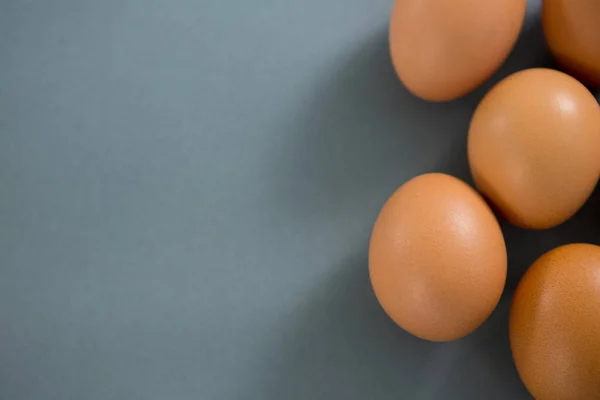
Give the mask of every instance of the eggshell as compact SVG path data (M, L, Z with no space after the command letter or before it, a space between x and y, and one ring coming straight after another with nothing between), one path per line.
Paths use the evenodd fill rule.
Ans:
M510 314L510 341L515 362L520 376L533 397L538 400L585 400L600 399L600 247L587 244L575 244L560 247L547 253L537 260L527 272L516 290Z
M591 86L600 86L600 2L596 0L543 0L542 18L545 35L550 49L561 67Z
M480 191L493 202L507 219L520 227L536 229L550 228L563 222L575 214L592 193L600 174L600 110L594 97L583 85L573 78L561 72L548 69L531 69L516 73L497 84L483 99L476 110L471 122L468 139L468 156L474 180Z
M503 236L497 221L490 208L476 191L460 180L444 174L427 174L412 179L397 190L386 203L381 211L373 229L369 252L369 266L371 282L379 302L388 315L400 326L415 336L432 341L448 341L460 338L472 332L486 320L495 308L499 300L505 284L507 267L507 255Z
M523 24L526 8L526 0L396 0L392 13L390 25L390 44L392 61L399 77L409 91L424 99L434 101L446 101L458 98L472 91L490 77L503 63L513 48Z

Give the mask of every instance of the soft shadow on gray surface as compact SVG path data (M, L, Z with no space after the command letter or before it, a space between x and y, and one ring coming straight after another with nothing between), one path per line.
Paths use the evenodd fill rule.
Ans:
M315 88L312 97L303 103L305 107L298 116L281 129L294 131L278 151L280 162L274 167L278 172L272 185L275 195L283 206L285 214L301 219L329 219L359 209L378 207L399 186L415 175L433 171L450 173L470 182L465 148L469 122L478 103L491 86L512 73L529 67L554 66L547 51L539 19L539 1L531 2L522 34L512 54L497 73L476 91L465 97L449 103L432 103L420 100L405 89L394 72L389 55L388 34L386 26L359 45L342 60L331 63L332 67L321 79L322 84Z
M405 181L418 174L439 169L439 160L453 156L449 151L464 144L470 117L478 98L472 97L446 104L429 103L416 98L406 91L397 78L390 62L386 27L382 29L338 63L321 79L323 83L317 88L304 111L287 127L295 132L280 150L279 173L273 186L286 215L296 219L328 219L354 212L358 209L377 209L389 194Z
M443 345L418 340L395 326L380 309L370 287L367 269L367 242L363 251L339 264L337 274L315 290L297 310L288 316L283 333L272 344L270 376L264 384L266 399L387 399L399 397L425 400L444 398L530 399L518 377L512 361L508 339L508 317L512 293L527 267L544 252L561 244L580 241L599 242L600 190L574 219L555 229L544 232L525 231L502 223L509 255L509 272L506 292L494 314L480 329L463 340ZM387 33L384 29L349 55L342 65L326 76L302 118L294 122L295 138L283 148L276 192L292 221L309 218L321 223L331 218L365 218L365 236L380 206L397 187L415 175L431 171L446 172L472 183L466 156L466 138L470 117L480 99L492 85L513 72L530 67L554 67L546 48L539 20L539 1L532 1L525 26L515 49L503 67L481 88L462 99L446 104L426 103L409 94L398 81L389 61Z
M508 343L507 328L509 296L505 297L492 317L481 329L464 339L448 344L430 343L416 338L400 329L387 317L378 304L369 283L366 257L362 254L350 258L340 265L335 275L318 287L304 306L293 313L281 336L273 339L272 353L267 356L272 360L264 387L263 397L267 400L284 399L294 400L313 399L392 399L401 398L421 400L478 398L494 399L528 399L527 395L514 369Z
M274 363L271 367L271 375L265 383L265 400L284 399L290 400L311 399L384 399L395 393L414 394L416 388L427 386L428 377L422 373L435 364L436 351L440 349L440 345L430 344L415 338L400 330L387 318L377 303L369 283L366 257L362 254L350 258L338 266L336 273L314 291L307 303L290 316L291 323L285 328L283 336L273 342Z
M542 254L558 246L570 243L587 243L600 244L600 188L597 187L588 202L572 219L557 227L546 231L524 231L501 221L507 246L509 265L507 290L513 290L528 267Z

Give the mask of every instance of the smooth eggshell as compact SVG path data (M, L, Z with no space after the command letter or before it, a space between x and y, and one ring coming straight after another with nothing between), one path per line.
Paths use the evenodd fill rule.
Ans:
M504 287L507 270L507 257L503 235L496 219L489 207L478 193L464 182L445 174L427 174L412 179L397 190L384 205L374 226L369 249L369 266L371 282L379 302L388 315L400 326L417 337L433 341L448 341L460 338L470 333L482 324L496 307Z
M424 99L434 101L446 101L458 98L474 90L492 75L503 63L514 46L523 24L527 0L396 0L392 13L390 25L390 45L392 60L399 78L412 93Z
M556 60L564 69L573 74L586 83L595 86L600 86L600 1L596 0L543 0L542 17L544 30L548 45Z
M521 227L535 229L544 229L558 225L574 215L592 193L600 174L600 110L595 98L583 85L573 78L561 72L548 69L530 69L513 74L492 88L478 106L471 122L468 139L468 153L471 170L477 187L501 212L509 221Z
M510 342L518 372L529 391L538 400L585 400L600 399L600 247L586 244L577 244L559 247L545 254L532 265L520 283L515 294L510 315Z

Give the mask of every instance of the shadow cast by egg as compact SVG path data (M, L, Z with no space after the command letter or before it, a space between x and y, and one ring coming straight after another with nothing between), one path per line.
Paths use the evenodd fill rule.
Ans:
M274 330L270 351L265 357L269 360L267 373L260 375L268 377L261 384L261 397L266 400L343 399L349 400L406 398L423 400L469 398L506 399L506 393L512 393L514 399L529 399L513 365L509 347L507 326L510 294L504 296L494 314L480 329L463 339L448 343L433 343L416 338L395 325L385 314L377 302L368 278L366 250L342 262L323 284L315 288L304 304L279 322L282 328Z
M286 218L317 221L366 212L371 219L382 203L396 188L415 175L438 170L440 161L448 156L448 151L464 143L469 120L477 101L474 97L444 104L429 103L415 97L404 88L396 76L389 57L387 28L383 28L333 64L314 87L314 95L304 103L302 110L283 127L294 132L273 157L280 161L270 171L273 192Z
M406 90L395 74L390 58L387 26L383 26L344 55L333 61L315 77L310 97L301 102L299 108L280 129L293 132L274 148L273 164L269 163L270 188L285 218L321 220L339 217L361 210L371 218L382 203L396 188L414 176L428 172L445 172L470 182L466 156L466 140L470 119L478 103L490 87L505 77L521 69L554 65L546 47L539 16L539 0L530 1L522 34L509 57L499 70L481 87L466 97L447 103L430 103L417 98Z
M598 185L586 203L571 219L556 227L548 230L538 231L524 230L513 226L504 221L501 221L507 247L509 265L507 283L507 290L514 290L529 267L535 260L548 251L562 245L574 243L587 243L600 245L600 187Z

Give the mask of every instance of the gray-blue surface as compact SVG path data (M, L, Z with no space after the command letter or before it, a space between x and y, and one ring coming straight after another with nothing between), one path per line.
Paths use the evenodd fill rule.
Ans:
M598 241L598 196L571 222L552 232L532 233L506 227L510 259L508 293L491 319L475 334L451 344L433 344L415 339L392 324L377 304L368 282L367 249L371 226L386 197L411 176L428 171L445 171L469 180L464 143L470 115L486 88L451 104L429 104L410 96L395 77L388 58L386 29L392 0L193 0L0 0L0 398L10 400L127 400L474 399L528 399L512 363L507 336L509 294L527 265L545 250L566 241ZM493 81L520 68L549 63L539 25L539 1L530 2L526 28L514 54Z

